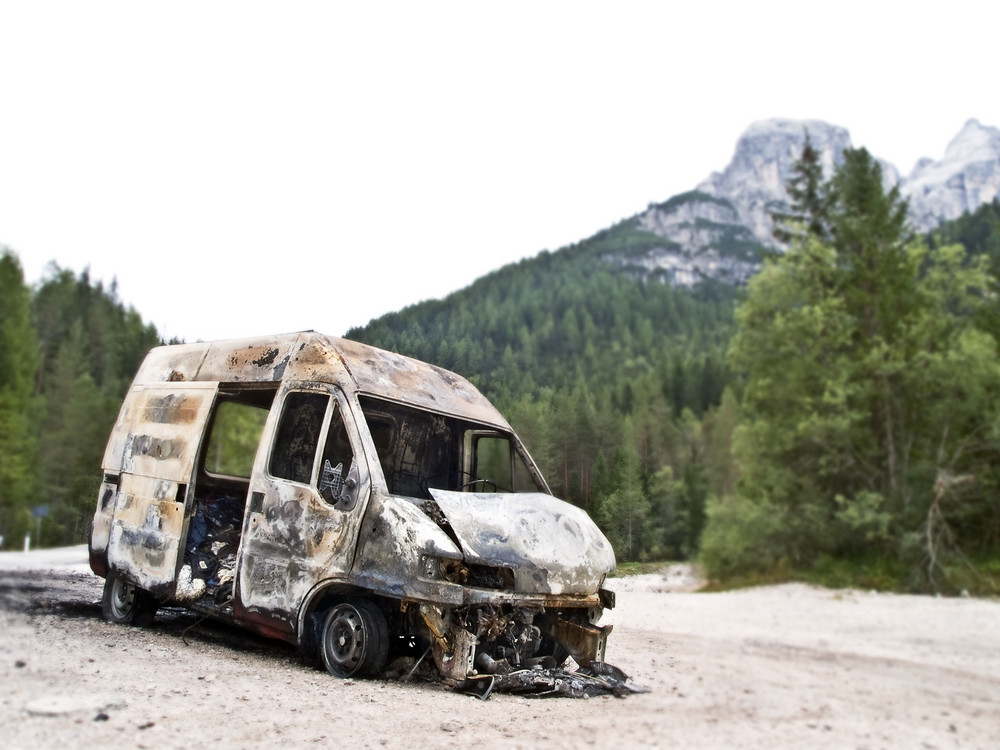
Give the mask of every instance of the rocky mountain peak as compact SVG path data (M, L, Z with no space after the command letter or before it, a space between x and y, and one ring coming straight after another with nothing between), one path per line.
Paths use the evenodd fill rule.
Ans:
M911 222L921 231L928 231L943 221L957 218L967 211L972 211L982 204L992 201L1000 192L1000 129L984 126L974 118L967 121L961 130L949 143L942 160L920 159L910 174L901 184L901 194L909 200Z
M789 198L785 187L801 154L807 133L814 148L819 152L825 175L831 175L851 142L847 129L817 120L768 119L751 124L739 138L733 158L723 171L713 173L692 191L651 206L636 218L638 227L661 237L664 243L641 257L630 256L628 264L660 275L676 285L693 286L707 277L740 284L758 270L760 247L780 248L773 236L772 212L787 209ZM879 159L886 189L899 184L901 195L909 200L910 223L919 231L926 231L996 198L1000 192L1000 131L971 118L947 146L943 160L921 159L908 177L902 180L894 165Z
M952 140L948 145L945 152L945 160L955 163L969 163L995 160L1000 152L1000 132L997 128L983 126L976 118L971 118L965 124L962 129Z
M731 201L739 214L741 221L763 245L774 245L770 213L778 202L787 202L786 184L793 175L794 165L801 155L807 134L813 147L819 152L825 175L829 176L842 158L843 151L851 145L847 129L817 120L798 121L785 119L771 119L753 123L739 138L733 158L724 171L714 173L697 187L699 191Z
M851 141L847 130L818 120L799 121L784 119L771 119L753 123L739 138L733 158L724 170L712 174L693 191L676 196L662 204L652 205L637 218L640 227L664 239L664 246L655 248L641 258L630 257L630 264L664 276L676 285L693 286L707 277L742 284L758 269L760 246L774 246L771 212L787 204L786 185L801 154L807 135L817 151L826 174L831 174Z

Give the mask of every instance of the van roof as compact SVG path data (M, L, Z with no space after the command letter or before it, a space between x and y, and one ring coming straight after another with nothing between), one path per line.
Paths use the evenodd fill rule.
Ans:
M166 382L213 382L238 383L294 381L316 381L335 384L350 390L351 384L357 394L381 397L506 428L507 422L491 403L466 379L450 371L418 360L347 339L330 336L312 331L261 337L161 346L151 350L139 368L133 384L144 385Z

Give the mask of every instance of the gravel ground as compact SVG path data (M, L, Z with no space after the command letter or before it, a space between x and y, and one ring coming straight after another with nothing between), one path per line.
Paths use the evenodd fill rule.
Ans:
M85 547L67 550L0 554L0 746L7 748L141 747L148 748L315 746L442 748L718 747L733 748L1000 748L1000 601L919 597L821 589L795 584L710 594L693 592L698 583L688 567L674 567L657 574L614 579L619 605L605 617L614 627L607 658L650 692L619 698L536 698L496 693L484 702L431 680L336 680L307 662L294 649L173 609L161 610L151 628L118 627L102 621L99 602L102 581L88 572Z

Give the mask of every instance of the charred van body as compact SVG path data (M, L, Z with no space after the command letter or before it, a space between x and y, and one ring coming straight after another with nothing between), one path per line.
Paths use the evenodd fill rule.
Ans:
M137 624L148 622L161 604L180 605L304 647L337 676L374 675L399 651L430 652L441 675L455 681L531 666L556 667L570 657L583 667L603 662L609 627L598 622L614 598L602 585L616 563L609 543L584 511L554 498L519 439L501 415L468 381L444 369L347 340L307 332L268 338L159 347L146 357L124 402L108 443L90 544L90 567L106 580L102 607L109 620Z

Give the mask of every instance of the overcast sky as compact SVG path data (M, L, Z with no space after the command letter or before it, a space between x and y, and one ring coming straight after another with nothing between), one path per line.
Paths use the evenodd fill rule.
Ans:
M60 2L0 0L0 243L19 254L28 283L38 283L48 262L118 285L119 295L165 336L193 341L311 329L334 334L421 300L443 297L507 263L563 247L685 190L726 166L742 131L755 120L777 117L824 120L848 128L853 141L907 173L921 155L938 159L969 117L1000 127L996 43L1000 2L785 2L390 2Z

